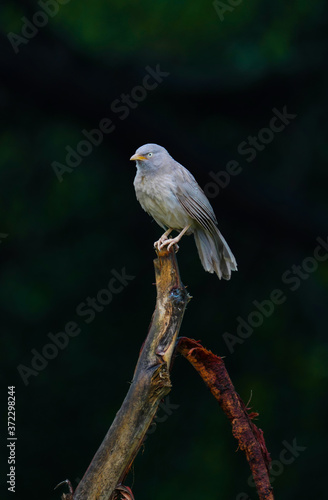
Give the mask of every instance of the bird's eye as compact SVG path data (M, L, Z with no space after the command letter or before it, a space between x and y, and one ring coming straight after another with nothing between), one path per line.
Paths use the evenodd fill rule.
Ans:
M154 154L150 152L149 154L148 152L148 157L150 157Z

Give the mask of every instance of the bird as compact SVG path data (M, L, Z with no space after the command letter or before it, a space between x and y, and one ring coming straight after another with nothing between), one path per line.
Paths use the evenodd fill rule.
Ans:
M218 228L217 220L210 202L192 174L186 168L176 161L172 157L164 147L150 142L138 148L129 160L136 161L137 172L134 181L136 196L143 209L165 230L164 234L153 244L157 250L161 250L166 246L168 251L179 242L184 234L188 235L193 234L200 259L205 271L216 274L219 279L230 280L232 271L237 270L236 259ZM173 230L179 233L175 238L168 238Z

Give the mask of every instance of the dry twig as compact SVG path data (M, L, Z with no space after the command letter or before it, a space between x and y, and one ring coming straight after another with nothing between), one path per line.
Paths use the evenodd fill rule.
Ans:
M262 430L258 428L251 420L259 414L255 413L249 414L245 404L237 393L232 383L221 357L215 355L210 351L206 349L197 341L184 337L178 339L177 349L196 369L219 403L222 409L232 424L232 432L234 436L238 441L240 450L245 451L246 457L249 463L260 500L273 500L273 495L268 473L271 460L265 444Z

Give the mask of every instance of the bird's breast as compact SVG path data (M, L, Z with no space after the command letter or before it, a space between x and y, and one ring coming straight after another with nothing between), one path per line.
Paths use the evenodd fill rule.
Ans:
M174 190L174 184L171 178L163 175L159 176L148 176L138 172L135 178L134 183L137 198L143 209L153 217L160 226L180 230L190 223L190 217L181 205L176 196Z

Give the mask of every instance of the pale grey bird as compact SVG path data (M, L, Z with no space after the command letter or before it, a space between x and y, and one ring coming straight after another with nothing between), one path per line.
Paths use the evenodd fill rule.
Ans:
M229 280L231 276L231 271L237 270L237 263L227 243L217 227L217 221L213 210L207 198L191 173L184 167L172 158L166 149L156 144L145 144L139 148L130 159L136 161L137 172L134 182L136 196L142 207L166 232L154 244L159 250L167 245L168 250L180 240L183 235L193 233L201 262L205 270L211 273L216 273L219 279L223 278ZM169 234L174 230L180 233L174 238L168 238Z

